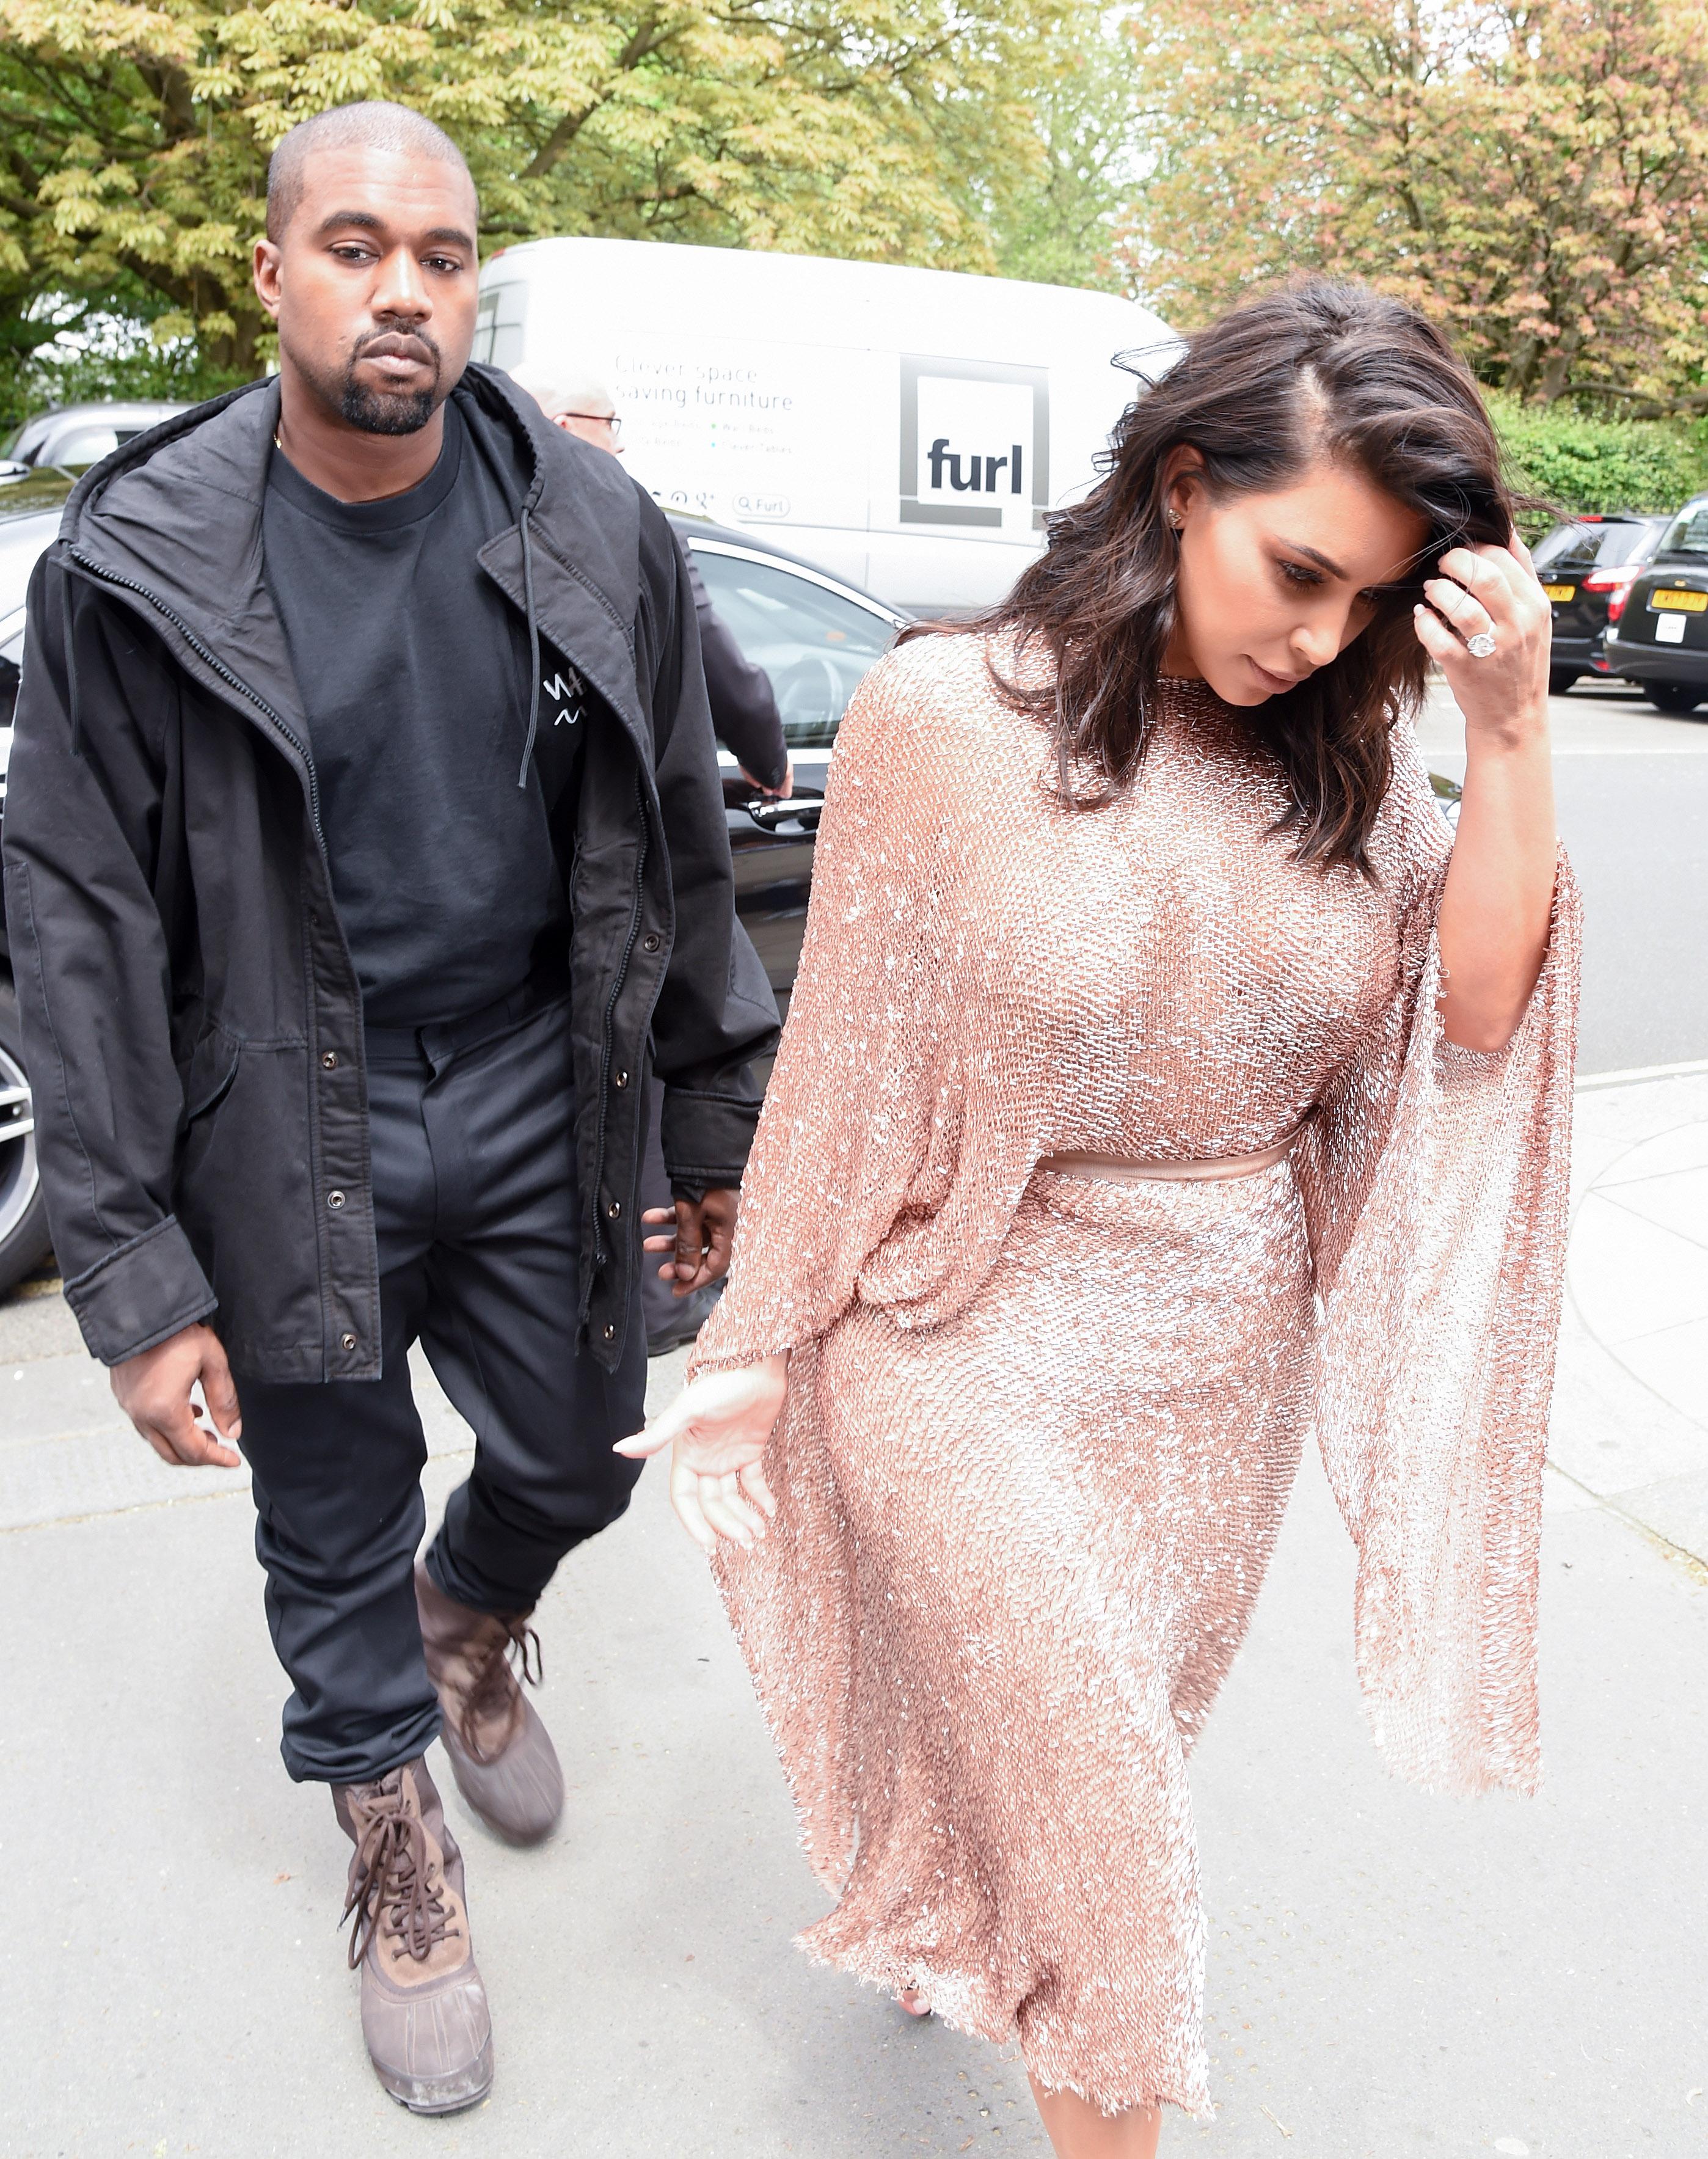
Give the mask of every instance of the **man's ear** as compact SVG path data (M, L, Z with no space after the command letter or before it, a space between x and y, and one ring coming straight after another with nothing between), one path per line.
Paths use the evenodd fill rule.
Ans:
M252 279L255 290L263 306L272 318L277 318L282 303L282 248L276 243L264 237L256 241L252 260Z

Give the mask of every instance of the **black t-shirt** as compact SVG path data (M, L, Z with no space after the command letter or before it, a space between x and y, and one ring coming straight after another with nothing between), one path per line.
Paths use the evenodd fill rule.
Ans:
M537 766L518 787L529 702L525 626L477 559L481 546L516 521L516 475L495 472L448 400L443 451L430 475L407 493L375 502L344 503L313 487L277 451L271 459L262 522L265 577L283 623L308 728L336 901L371 1025L409 1028L458 1018L514 991L538 968L563 966L568 922L562 882ZM541 734L575 717L549 694L541 696ZM549 658L541 669L549 686L560 681Z

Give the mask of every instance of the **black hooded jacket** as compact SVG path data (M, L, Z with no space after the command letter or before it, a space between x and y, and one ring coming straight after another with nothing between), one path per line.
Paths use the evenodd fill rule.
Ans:
M304 722L282 626L261 574L261 516L279 389L257 383L146 432L84 477L33 580L4 825L9 927L50 1222L70 1298L92 1353L111 1364L203 1318L216 1326L237 1369L278 1382L378 1377L380 1344L360 986L335 911ZM647 1071L664 1082L664 1152L674 1183L686 1192L738 1183L759 1108L748 1060L774 1046L777 1012L763 969L734 914L732 867L691 597L680 551L663 515L609 457L551 427L502 375L472 365L454 392L463 421L531 477L515 525L481 550L480 562L553 657L575 669L589 694L581 770L555 838L572 917L569 956L584 1252L581 1317L593 1354L608 1368L621 1353L640 1261L636 1183Z

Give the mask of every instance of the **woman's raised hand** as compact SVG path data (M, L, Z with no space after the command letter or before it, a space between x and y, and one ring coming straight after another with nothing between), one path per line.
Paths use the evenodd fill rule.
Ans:
M1508 546L1455 546L1440 557L1438 575L1424 582L1425 604L1415 609L1416 633L1426 650L1438 662L1467 723L1468 748L1486 733L1498 738L1545 735L1552 612L1524 542L1515 533Z
M700 1375L641 1432L617 1443L614 1451L631 1458L646 1458L671 1445L670 1494L673 1505L686 1529L705 1550L713 1551L719 1537L746 1547L763 1537L777 1506L763 1473L762 1457L785 1396L788 1359L785 1353L745 1367Z

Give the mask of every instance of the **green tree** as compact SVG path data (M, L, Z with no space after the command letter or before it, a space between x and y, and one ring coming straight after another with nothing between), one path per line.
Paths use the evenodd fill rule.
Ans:
M1140 127L1139 74L1130 39L1087 11L1070 16L1027 49L1026 101L1036 142L1035 154L1005 160L983 199L1002 274L1048 282L1121 290L1126 272L1117 256L1121 213L1132 194L1136 176L1135 146Z
M1708 0L1259 0L1232 17L1210 0L1153 0L1131 25L1146 104L1145 139L1155 168L1136 198L1122 253L1136 285L1188 320L1214 313L1250 282L1302 267L1362 276L1416 303L1449 327L1484 377L1535 401L1586 394L1640 414L1707 409L1708 266Z

